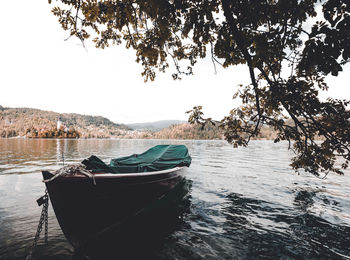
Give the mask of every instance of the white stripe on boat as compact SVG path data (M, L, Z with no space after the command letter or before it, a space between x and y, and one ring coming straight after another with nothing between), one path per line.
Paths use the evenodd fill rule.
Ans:
M184 168L185 167L176 167L174 168L165 170L150 172L130 173L93 173L93 175L95 179L100 178L116 178L133 177L137 177L148 176L164 174L173 172L178 171ZM62 178L86 178L86 176L82 175L74 175L70 176L65 176Z

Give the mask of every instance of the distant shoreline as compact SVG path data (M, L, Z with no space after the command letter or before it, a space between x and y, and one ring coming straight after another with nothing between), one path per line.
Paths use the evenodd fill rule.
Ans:
M31 139L106 139L114 138L115 139L148 139L201 140L224 140L224 131L217 126L207 124L204 128L200 125L191 124L184 121L176 120L167 120L137 124L130 124L135 128L131 128L127 125L115 123L106 118L99 116L93 116L70 113L59 113L29 108L8 108L0 107L0 138ZM277 136L276 132L271 127L262 127L259 136L253 139L266 140L274 140Z
M181 138L130 138L110 137L104 137L98 138L100 137L93 138L95 137L87 138L66 138L62 137L55 138L35 137L30 137L21 136L17 137L0 137L0 140L16 139L29 140L191 140L212 141L227 141L224 139L211 139ZM250 140L261 141L265 141L269 140L272 141L275 139L261 138L255 138Z

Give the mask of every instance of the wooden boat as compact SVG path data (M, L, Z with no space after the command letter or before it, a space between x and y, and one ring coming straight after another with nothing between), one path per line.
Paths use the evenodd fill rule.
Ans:
M53 179L55 175L47 171L42 171L44 181L54 179L46 183L46 185L55 214L63 232L70 243L77 249L83 248L90 241L95 240L112 230L117 228L144 211L162 198L179 184L184 178L184 170L185 166L189 166L191 159L186 153L172 161L182 161L176 166L168 169L160 170L155 170L154 165L164 167L166 160L171 160L171 156L167 152L163 153L152 162L147 159L153 171L146 171L144 155L149 158L150 150L159 150L159 145L140 155L134 155L117 159L113 159L114 162L109 165L114 167L119 159L119 165L124 173L96 172L91 171L94 179L94 182L83 174L78 172L72 175L63 176ZM134 172L126 173L128 163L131 165L130 169L138 168L146 172ZM134 163L135 159L143 161L142 167L130 164L130 160ZM175 150L180 147L170 146L171 150ZM120 164L120 161L125 162Z

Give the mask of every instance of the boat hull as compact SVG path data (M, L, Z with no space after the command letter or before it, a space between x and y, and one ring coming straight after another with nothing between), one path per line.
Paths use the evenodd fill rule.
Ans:
M75 249L80 250L92 241L95 241L111 231L119 228L136 216L141 214L164 197L170 191L180 183L184 178L184 171L181 167L173 170L152 174L124 174L120 175L104 174L96 174L95 177L96 186L90 178L81 176L61 177L46 183L51 202L58 221L65 236ZM53 176L50 172L42 171L44 180L47 180Z

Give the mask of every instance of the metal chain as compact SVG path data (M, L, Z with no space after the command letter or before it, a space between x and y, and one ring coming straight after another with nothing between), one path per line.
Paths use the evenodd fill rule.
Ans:
M31 260L34 251L37 246L38 241L40 237L40 234L42 230L43 225L45 222L45 244L48 244L48 213L49 199L47 190L45 190L45 195L37 200L39 207L43 202L43 206L39 222L36 234L30 252L26 258L26 260Z
M47 194L47 190L46 193L46 195L47 197L45 201L46 203L44 205L45 209L44 213L45 211L45 218L44 216L45 224L45 245L49 244L48 243L48 213L49 199Z

